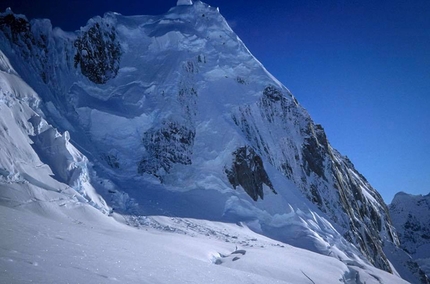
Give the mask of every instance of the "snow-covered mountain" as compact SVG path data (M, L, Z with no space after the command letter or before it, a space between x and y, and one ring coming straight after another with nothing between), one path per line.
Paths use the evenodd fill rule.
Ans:
M353 273L337 278L353 282L366 275L375 281L401 281L368 270L372 266L414 282L428 282L415 262L412 270L403 268L408 255L398 248L399 242L383 200L347 158L331 147L321 125L315 124L293 95L256 60L228 25L217 9L198 1L178 1L178 5L162 16L123 16L113 12L91 19L80 31L69 33L52 27L49 20L29 20L8 10L0 16L1 82L1 133L0 180L2 204L8 207L37 206L49 202L49 210L43 206L45 214L68 211L57 207L72 207L84 203L138 227L172 228L171 221L159 221L150 216L168 216L180 223L189 218L197 219L184 228L173 230L183 232L198 227L206 227L198 232L214 231L207 225L195 225L203 221L230 223L242 222L254 232L290 245L340 260ZM235 238L225 238L236 243Z
M389 206L390 213L392 217L392 222L397 230L400 242L400 246L414 258L427 275L430 275L430 194L424 195L412 195L401 192L396 194L392 202Z

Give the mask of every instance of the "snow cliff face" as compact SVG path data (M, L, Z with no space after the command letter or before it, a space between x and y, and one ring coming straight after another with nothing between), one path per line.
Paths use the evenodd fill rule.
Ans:
M430 194L424 196L420 195L412 195L401 192L396 194L392 202L389 206L390 213L392 217L392 221L397 230L400 242L400 246L411 255L413 259L417 261L423 269L427 276L430 275Z
M9 11L0 16L0 46L19 74L39 94L41 102L35 109L39 111L41 118L33 119L39 123L44 119L65 133L65 144L75 145L84 155L78 164L90 165L100 178L90 172L86 180L116 210L130 214L162 214L220 220L247 221L254 230L288 243L339 258L349 263L368 262L381 269L397 273L382 249L387 242L397 247L398 241L382 198L356 170L351 162L331 147L321 126L314 123L306 111L283 85L270 75L250 53L217 10L201 2L178 1L178 5L162 16L137 16L127 17L114 13L92 19L77 33L68 33L52 28L48 20L30 21ZM56 180L65 181L76 175L63 171L66 164L53 170ZM53 133L34 138L35 146L41 151L47 141L53 141ZM52 167L58 159L55 153L42 154L44 162Z

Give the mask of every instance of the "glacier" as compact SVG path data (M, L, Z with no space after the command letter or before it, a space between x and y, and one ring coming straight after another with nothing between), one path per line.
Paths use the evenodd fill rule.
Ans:
M77 32L66 32L51 26L49 20L29 20L8 10L0 15L1 127L0 183L2 211L23 221L27 218L46 225L50 222L37 216L75 219L88 224L82 232L97 240L101 231L112 229L113 234L131 235L126 240L137 244L137 238L148 238L157 243L155 236L120 225L124 223L141 229L179 233L178 236L163 236L170 244L158 263L158 269L176 246L190 246L182 235L196 235L203 251L209 243L225 251L227 247L220 240L251 249L255 254L276 259L279 252L254 250L250 241L240 242L230 234L242 227L248 239L266 238L271 245L289 244L287 251L300 257L296 269L318 254L315 263L329 259L338 272L327 278L350 283L375 281L389 283L402 283L400 276L411 282L428 282L419 269L408 270L395 258L403 254L387 208L379 194L355 168L350 160L331 147L322 126L314 123L308 113L286 87L269 73L250 52L229 26L217 9L199 1L178 1L178 5L161 16L124 16L114 12L93 18ZM246 262L225 260L248 257L232 254L238 249L225 253L214 252L208 259L216 264L234 263L236 271L264 270L256 257ZM70 232L61 222L52 226L69 233L72 244L79 244L79 234ZM277 279L298 283L306 281L287 277L305 277L296 270ZM222 229L211 229L212 226L226 226L224 238L208 241L213 231L219 236ZM23 224L25 236L38 229L31 224ZM106 238L106 247L110 241L125 249L131 249L130 245ZM3 218L6 227L17 231L16 225ZM25 212L15 212L4 208L26 207ZM262 284L268 275L261 272L256 276ZM197 252L193 251L187 258L192 266ZM158 282L169 282L158 273ZM11 249L5 258L14 260ZM146 244L141 248L142 254L151 246ZM97 227L96 232L90 233L88 227ZM34 245L44 247L44 239ZM39 213L32 218L27 211ZM97 246L90 251L97 256ZM110 250L109 257L114 258L114 251Z

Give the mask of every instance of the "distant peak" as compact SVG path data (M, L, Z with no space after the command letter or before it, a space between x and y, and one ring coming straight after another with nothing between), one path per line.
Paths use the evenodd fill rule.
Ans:
M193 1L191 0L178 0L177 2L177 6L184 5L193 5Z
M5 10L5 12L0 12L0 16L1 16L5 17L3 16L13 15L17 18L23 18L28 21L26 17L25 16L25 15L20 14L16 14L12 11L11 7L7 7Z

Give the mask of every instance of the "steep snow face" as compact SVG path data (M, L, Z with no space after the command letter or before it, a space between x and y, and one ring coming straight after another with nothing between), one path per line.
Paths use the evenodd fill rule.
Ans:
M417 261L428 276L430 273L430 194L424 196L422 195L412 195L401 192L396 194L389 208L393 224L397 230L400 242L400 246L411 255L413 259Z
M8 11L0 16L0 47L12 62L16 71L41 95L40 112L47 121L64 132L61 146L75 145L85 156L77 154L76 148L72 151L76 161L69 158L59 164L54 154L41 152L42 161L53 167L56 181L65 182L75 175L63 170L68 161L84 166L78 172L91 177L84 180L98 191L117 211L140 215L160 214L216 220L247 221L252 229L291 244L349 261L372 264L387 271L396 273L382 249L387 241L395 248L398 242L381 197L354 168L351 162L331 147L321 126L316 125L290 92L266 71L237 37L217 10L199 1L186 5L179 4L163 16L137 16L127 17L114 13L92 19L76 34L51 29L49 21L32 21ZM36 151L40 151L58 135L51 131L34 139ZM88 172L89 160L100 179ZM36 124L43 119L32 119Z

